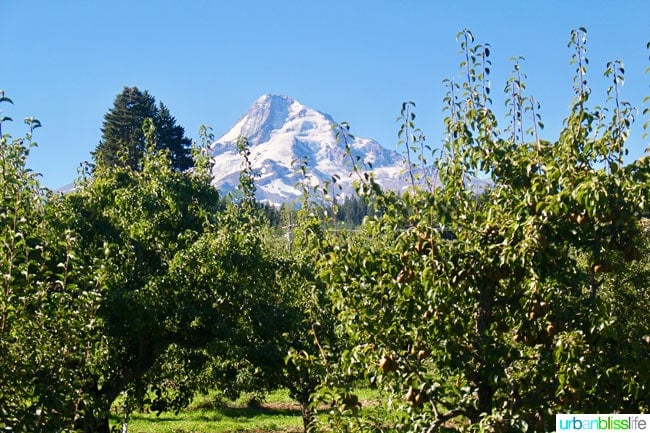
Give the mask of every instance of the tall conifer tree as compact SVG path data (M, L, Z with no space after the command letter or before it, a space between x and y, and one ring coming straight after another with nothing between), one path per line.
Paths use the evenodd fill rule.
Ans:
M92 155L96 166L103 166L126 165L136 170L141 168L140 163L145 149L145 141L142 126L145 119L151 118L156 126L156 148L169 150L173 168L180 171L186 170L192 166L192 161L190 149L191 140L185 136L184 128L176 124L176 120L165 105L161 103L157 107L155 99L148 91L141 91L136 87L124 87L123 91L117 95L112 108L105 114L102 130L102 138Z
M157 115L154 119L154 123L156 127L158 146L162 145L170 151L172 162L172 166L178 170L184 170L193 166L193 161L190 149L192 143L190 139L185 136L184 128L176 124L176 119L171 114L168 108L160 101L158 108Z

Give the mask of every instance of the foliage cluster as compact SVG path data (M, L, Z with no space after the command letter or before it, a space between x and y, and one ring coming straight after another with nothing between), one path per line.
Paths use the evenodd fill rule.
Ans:
M129 164L96 166L91 177L79 179L74 192L58 195L41 189L36 178L25 166L37 120L28 119L30 130L25 139L2 138L2 249L1 346L0 424L5 431L60 431L109 432L108 414L113 403L121 394L126 416L136 407L146 406L154 410L178 409L188 404L195 392L215 385L234 396L249 388L264 389L276 386L284 370L284 358L300 331L291 326L300 320L299 300L284 288L292 287L293 265L274 250L276 243L253 200L254 187L250 167L242 172L242 198L225 202L211 185L201 148L196 150L198 168L190 172L176 171L169 151L158 149L155 122L146 118L142 127L146 148L135 169ZM241 149L244 158L247 152L243 141Z
M635 111L619 98L624 69L621 62L608 63L605 75L612 79L605 107L588 108L586 30L579 29L571 33L575 71L573 107L557 142L539 140L538 102L524 94L520 58L505 89L511 122L501 133L491 106L489 45L476 44L470 31L460 32L461 79L447 80L446 135L441 151L428 166L422 134L415 126L414 103L404 103L399 137L407 147L413 188L402 195L380 190L370 177L360 181L359 192L377 202L383 213L365 220L362 241L327 234L319 240L318 271L337 313L337 331L350 345L341 360L340 369L362 374L390 394L391 417L378 419L355 415L344 402L350 391L334 380L322 390L329 400L336 394L342 403L330 426L338 431L552 431L556 412L643 413L649 411L650 323L646 313L633 313L648 295L646 275L630 264L643 257L641 218L648 208L650 160L646 157L625 166L622 159ZM489 185L477 192L476 179L489 176ZM438 175L420 182L418 178L432 167ZM631 309L632 321L620 313Z

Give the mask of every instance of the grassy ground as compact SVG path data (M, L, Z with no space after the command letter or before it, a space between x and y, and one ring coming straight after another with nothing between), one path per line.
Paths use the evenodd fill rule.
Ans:
M266 397L265 401L258 406L252 407L247 404L247 399L243 398L235 402L225 402L218 399L216 393L197 397L191 405L177 414L172 412L164 412L158 416L154 413L135 413L131 415L128 427L128 433L256 433L303 432L302 421L299 406L290 399L286 391L276 391ZM376 408L381 405L377 391L362 389L357 393L364 405ZM112 418L112 425L120 427L123 419L116 415Z
M233 402L220 402L216 395L198 396L190 406L177 414L172 412L164 412L158 416L154 413L135 413L131 415L128 427L128 433L222 433L247 432L254 433L289 432L302 432L302 420L299 408L288 396L287 392L279 391L268 396L265 402L255 407L250 407L244 399ZM113 420L113 425L121 425L122 420L116 415Z

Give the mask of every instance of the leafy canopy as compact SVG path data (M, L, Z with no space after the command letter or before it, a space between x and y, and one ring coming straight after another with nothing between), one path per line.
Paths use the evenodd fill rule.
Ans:
M608 64L606 73L612 80L605 107L589 108L591 94L586 79L586 30L571 32L575 73L573 107L556 142L539 140L538 101L526 96L520 58L506 87L510 124L502 134L491 107L489 46L476 44L469 30L458 34L462 57L460 78L447 80L445 145L429 166L421 133L415 126L414 103L404 103L400 139L417 158L409 158L412 188L402 194L381 190L370 177L362 178L358 189L382 211L363 222L363 240L328 231L320 232L316 268L337 314L339 338L350 343L340 360L342 370L362 373L389 396L389 414L353 410L341 393L329 427L337 431L552 431L556 412L648 412L650 375L650 324L647 315L634 325L619 313L622 299L647 299L647 280L634 288L631 281L619 289L610 282L610 275L626 275L647 241L639 228L650 198L650 159L646 157L625 166L622 159L634 112L620 97L623 69L620 61ZM324 395L349 392L334 380ZM478 177L489 177L489 184L481 188Z

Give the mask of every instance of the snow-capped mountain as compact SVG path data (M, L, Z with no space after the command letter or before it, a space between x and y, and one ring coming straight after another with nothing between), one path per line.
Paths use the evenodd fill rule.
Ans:
M346 154L345 143L337 140L333 117L307 107L287 96L263 95L254 102L246 114L241 117L229 131L212 144L210 150L214 159L213 184L222 191L230 191L237 187L243 160L238 153L236 143L240 136L248 137L251 163L256 173L257 199L275 205L296 200L303 192L295 185L302 180L295 161L305 161L307 177L312 185L330 181L334 175L338 177L337 184L342 187L330 191L339 195L349 195L353 193L352 159ZM406 185L404 173L405 165L403 157L398 153L384 148L374 140L355 137L348 140L354 159L359 159L372 167L376 179L382 187L398 190Z

